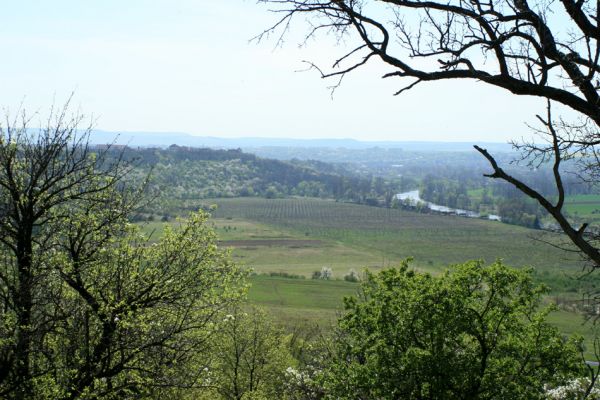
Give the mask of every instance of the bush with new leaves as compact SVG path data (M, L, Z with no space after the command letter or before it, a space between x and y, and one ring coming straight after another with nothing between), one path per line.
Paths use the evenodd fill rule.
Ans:
M346 314L339 320L339 330L335 341L333 362L322 373L323 384L330 399L423 399L534 399L544 397L544 385L560 385L563 380L581 373L583 367L578 340L565 338L545 321L550 309L541 307L540 301L545 289L534 284L529 270L510 269L499 262L488 265L475 261L452 267L439 278L411 270L406 261L398 268L388 269L376 274L368 273L362 287L362 298L351 297L345 300Z

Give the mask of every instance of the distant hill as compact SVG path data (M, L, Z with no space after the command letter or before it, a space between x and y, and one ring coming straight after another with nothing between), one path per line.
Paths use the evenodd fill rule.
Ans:
M235 149L214 149L172 145L167 148L136 148L128 147L111 150L117 152L124 151L125 158L133 160L137 170L136 177L142 177L150 173L152 178L152 186L160 189L161 194L159 203L166 215L186 201L190 208L194 208L199 199L226 197L246 197L257 196L271 198L290 196L320 197L376 205L391 201L398 188L380 178L362 177L339 166L313 161L285 161L263 158Z
M405 151L436 152L447 151L451 152L466 151L472 151L474 142L437 142L415 141L360 141L352 139L305 139L263 138L258 137L248 138L223 138L203 136L196 136L185 133L171 132L125 132L121 133L99 130L94 130L90 138L91 143L98 144L112 143L137 147L167 147L173 144L181 146L220 148L224 149L237 148L245 149L276 148L333 148L359 150L376 148L391 149L401 149ZM477 142L480 146L485 147L492 151L510 151L511 146L504 143Z

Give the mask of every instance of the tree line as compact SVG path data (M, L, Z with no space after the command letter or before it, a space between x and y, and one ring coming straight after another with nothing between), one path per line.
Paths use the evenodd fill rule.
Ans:
M173 145L166 149L152 148L141 148L107 149L107 156L115 158L121 157L131 163L133 170L130 178L140 180L149 175L153 176L151 189L160 194L156 200L164 215L177 215L177 209L182 202L194 203L194 200L221 197L237 197L256 196L268 198L275 198L287 196L296 196L326 198L363 204L390 206L394 196L401 188L398 183L379 177L354 173L343 167L316 161L305 161L293 160L288 162L263 158L235 149L224 150L204 148L195 148ZM150 209L146 209L148 215L152 214Z

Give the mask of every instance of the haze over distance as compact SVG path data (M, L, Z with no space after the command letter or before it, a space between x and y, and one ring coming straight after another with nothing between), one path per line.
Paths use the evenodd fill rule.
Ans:
M276 35L258 42L250 40L274 23L278 17L254 1L184 0L178 2L133 0L125 3L112 0L90 4L69 0L53 2L13 2L6 4L0 17L0 48L3 54L10 54L0 66L0 84L3 88L2 104L11 114L20 108L45 115L50 103L63 104L74 91L73 104L93 120L97 129L118 132L185 132L193 135L226 138L244 138L255 137L309 139L353 139L363 141L503 142L529 136L531 132L525 123L534 121L534 113L543 111L541 100L514 96L476 83L456 82L423 84L395 98L392 94L407 83L379 77L390 70L375 62L348 75L332 96L330 88L336 80L322 80L316 70L306 71L306 59L326 69L344 49L327 36L298 47L304 32L300 29L290 31L279 48Z

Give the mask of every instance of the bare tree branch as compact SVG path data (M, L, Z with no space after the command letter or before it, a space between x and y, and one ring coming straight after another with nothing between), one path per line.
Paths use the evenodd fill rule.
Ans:
M506 181L536 201L553 217L570 240L596 267L600 266L599 234L584 222L576 229L564 213L565 196L563 161L570 160L579 167L574 173L587 183L596 184L600 178L600 152L596 149L600 144L600 30L599 25L600 11L598 2L587 0L561 0L557 3L540 0L489 1L435 0L260 0L272 6L275 12L285 16L264 32L280 32L283 24L286 30L294 17L300 16L312 26L307 37L317 37L322 26L328 34L347 38L354 47L334 62L330 70L318 69L324 78L345 75L364 65L375 56L393 69L383 78L413 78L393 94L399 95L425 82L460 79L474 80L503 89L515 95L539 97L547 102L547 112L545 118L537 117L544 129L536 130L543 142L514 143L521 152L521 160L531 165L551 162L557 199L546 197L522 181L505 172L485 149L475 147L488 161L494 170L488 177ZM580 113L582 120L578 123L554 122L551 110L552 101Z

